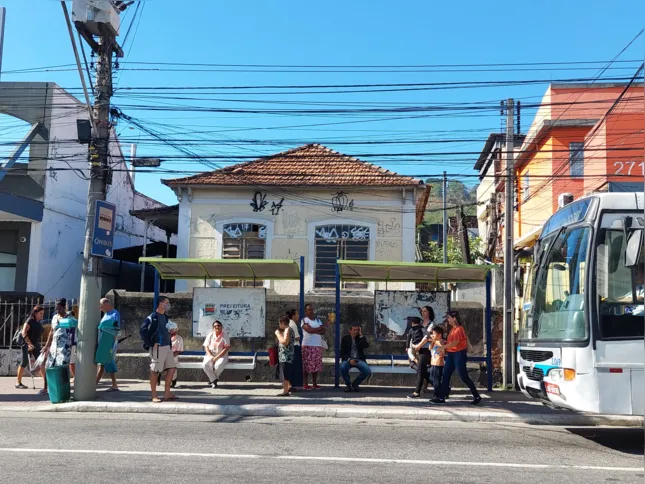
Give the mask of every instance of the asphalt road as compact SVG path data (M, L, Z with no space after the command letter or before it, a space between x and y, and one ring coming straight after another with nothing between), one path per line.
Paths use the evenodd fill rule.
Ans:
M138 483L272 483L416 483L428 482L455 483L522 482L559 483L640 483L644 482L643 461L643 430L610 428L572 429L515 425L447 423L310 418L288 419L142 415L86 414L38 414L32 413L0 413L0 483Z

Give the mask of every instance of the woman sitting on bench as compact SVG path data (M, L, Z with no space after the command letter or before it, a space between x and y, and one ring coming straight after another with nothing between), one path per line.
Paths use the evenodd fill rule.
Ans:
M223 329L222 323L216 320L213 324L213 331L209 333L204 342L204 346L206 354L204 358L202 366L204 371L208 377L210 384L213 389L217 388L218 380L228 361L228 352L230 348L230 341Z

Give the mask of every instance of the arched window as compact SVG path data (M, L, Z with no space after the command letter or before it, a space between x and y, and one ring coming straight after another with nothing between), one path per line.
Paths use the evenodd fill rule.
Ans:
M234 223L223 225L222 234L222 259L265 259L267 228L265 225L248 223ZM222 287L237 287L241 286L248 287L261 287L264 281L251 281L222 281Z
M315 238L314 257L315 261L314 278L314 289L334 289L335 283L336 259L351 260L369 260L370 228L356 225L334 224L332 225L323 225L315 227ZM343 288L350 289L366 289L368 284L361 282L343 283Z

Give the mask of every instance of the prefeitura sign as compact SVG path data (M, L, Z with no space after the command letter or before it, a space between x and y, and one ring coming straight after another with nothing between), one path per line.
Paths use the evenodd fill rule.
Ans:
M99 257L112 258L113 254L114 233L116 214L116 206L107 202L98 200L96 204L95 218L92 238L91 255Z

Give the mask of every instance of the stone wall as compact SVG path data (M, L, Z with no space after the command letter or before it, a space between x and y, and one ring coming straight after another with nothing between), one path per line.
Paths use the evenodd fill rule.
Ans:
M152 312L153 294L112 291L116 308L120 311L122 320L128 334L133 335L120 345L119 367L123 378L146 378L147 365L138 360L144 357L139 336L139 325ZM370 345L367 353L371 355L392 354L404 354L405 342L374 341L374 297L351 296L341 299L341 335L347 334L349 323L359 322ZM277 327L278 318L288 310L299 306L299 297L267 294L266 328L264 338L232 339L232 352L265 351L275 343L274 331ZM469 354L473 356L485 356L484 308L478 303L456 302L451 306L460 312L470 343ZM192 294L188 293L168 294L172 307L168 318L177 323L187 351L202 351L203 338L192 338ZM249 375L243 372L227 371L222 379L242 381L248 377L256 381L273 381L273 371L264 358L260 358L256 371ZM334 312L335 301L333 296L308 296L305 302L313 304L316 312L323 319L327 319L329 313ZM333 325L326 337L330 348L325 352L325 367L322 377L322 383L333 383L334 331ZM371 383L389 385L412 385L414 375L374 375ZM180 377L184 380L206 380L199 370L180 370ZM474 381L480 381L485 387L486 373L478 368L485 365L473 364L473 370L481 373L471 375ZM493 333L494 341L502 337L496 322ZM493 310L493 321L497 322L501 317L501 312ZM500 357L493 361L496 369L500 364ZM492 347L501 348L501 340Z

